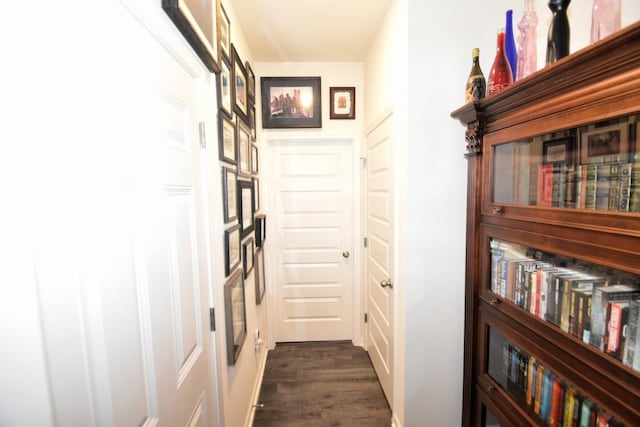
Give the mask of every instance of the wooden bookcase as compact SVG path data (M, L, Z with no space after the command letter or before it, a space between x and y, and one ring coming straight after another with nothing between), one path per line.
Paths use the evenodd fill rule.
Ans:
M557 270L525 273L520 254L510 265L509 250L525 250L525 257L570 269L570 280L592 274L611 283L640 284L640 77L640 23L636 23L531 75L499 93L462 107L450 114L466 128L465 138L468 173L463 425L542 426L550 424L545 420L571 407L574 412L596 407L613 425L640 426L640 372L592 343L589 332L579 337L578 305L553 305L556 310L568 307L567 312L557 312L557 321L566 314L569 324L556 325L549 311L554 289L568 289L569 298L576 292L577 282L563 282ZM556 288L544 288L550 294L540 297L541 281L558 280ZM634 182L620 181L621 167L634 176ZM547 407L535 405L536 396L549 402ZM563 409L557 410L558 395L563 399ZM588 171L599 172L599 182ZM550 395L542 396L546 386ZM562 415L572 416L571 409ZM599 206L594 209L594 196Z

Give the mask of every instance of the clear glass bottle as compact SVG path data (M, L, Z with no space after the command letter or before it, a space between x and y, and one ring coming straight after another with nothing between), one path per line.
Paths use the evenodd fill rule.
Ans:
M475 47L472 51L472 59L473 61L471 70L466 84L465 93L465 103L476 101L485 97L486 91L486 81L479 64L479 49Z
M505 51L511 68L514 81L516 80L517 68L517 50L513 30L513 11L510 9L506 11L505 38Z
M593 6L592 17L591 36L590 41L593 43L615 32L621 28L621 0L594 0Z
M487 87L487 95L491 95L504 89L513 83L513 75L505 51L505 31L503 27L498 31L497 40L497 44L496 55L489 75Z
M533 73L537 70L537 36L536 34L538 19L534 6L534 0L525 0L525 8L523 16L521 20L518 24L518 28L520 32L518 47L518 60L517 65L516 80L519 80Z

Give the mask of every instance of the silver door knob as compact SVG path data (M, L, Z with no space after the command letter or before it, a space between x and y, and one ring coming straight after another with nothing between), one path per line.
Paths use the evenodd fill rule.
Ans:
M350 254L350 252L348 251L343 251L342 256L345 258L349 258Z
M391 279L385 279L387 280L383 280L380 282L380 286L384 288L388 287L389 288L393 288L393 285Z

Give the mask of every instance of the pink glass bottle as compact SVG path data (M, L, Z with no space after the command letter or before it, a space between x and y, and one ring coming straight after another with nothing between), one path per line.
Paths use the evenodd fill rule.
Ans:
M606 37L621 28L621 0L594 0L592 14L591 39L591 44L601 39Z
M497 37L497 46L496 55L488 78L487 89L487 96L505 89L513 83L513 77L510 65L505 52L505 30L503 28L499 30Z
M534 0L525 0L525 8L523 16L521 20L518 24L518 28L520 32L518 47L518 60L516 81L533 73L537 70L537 53L536 34L538 18L534 8Z

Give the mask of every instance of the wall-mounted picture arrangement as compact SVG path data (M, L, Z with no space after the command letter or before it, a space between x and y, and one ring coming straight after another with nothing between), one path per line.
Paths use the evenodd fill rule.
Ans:
M225 225L238 219L237 211L237 198L236 194L237 190L237 176L234 170L224 167L222 169L223 209L223 216Z
M233 111L241 117L246 122L248 122L248 107L249 103L247 89L247 73L244 65L238 54L238 53L234 45L232 43L232 64L233 82L232 97Z
M322 124L321 111L321 77L261 77L262 127L266 129L273 128L321 128Z
M355 87L330 87L330 119L355 119Z
M242 242L243 265L244 277L246 279L254 268L254 253L255 249L253 236Z
M246 323L246 314L244 284L242 269L238 269L229 279L224 286L225 313L227 351L227 357L228 365L235 365L246 337L247 328Z
M220 111L224 112L229 118L233 118L232 97L232 81L231 66L224 57L220 62L221 71L217 77L218 85L218 107Z
M256 303L257 305L261 304L266 288L265 276L264 265L264 252L262 249L258 249L255 254L255 262L254 262L256 270L255 275L255 291Z
M253 231L254 227L253 192L253 186L251 181L238 180L238 205L239 223L241 230L242 239L248 235Z
M231 42L231 38L230 21L226 12L223 5L221 3L218 9L218 30L219 50L219 54L220 58L225 58L230 62Z
M251 175L251 140L250 131L247 125L242 120L238 119L236 121L236 132L238 155L238 175L240 176L249 178Z
M217 23L218 9L220 5L218 0L162 0L162 7L169 17L179 30L206 66L210 72L219 73L218 56L218 32Z
M585 164L600 163L623 162L628 161L629 155L629 123L624 123L616 124L588 130L580 134L580 163Z
M240 244L241 240L240 225L238 224L224 231L225 260L225 276L229 276L234 269L241 263L241 246Z
M237 148L236 129L233 121L224 114L219 114L219 158L222 161L235 165L237 164Z

